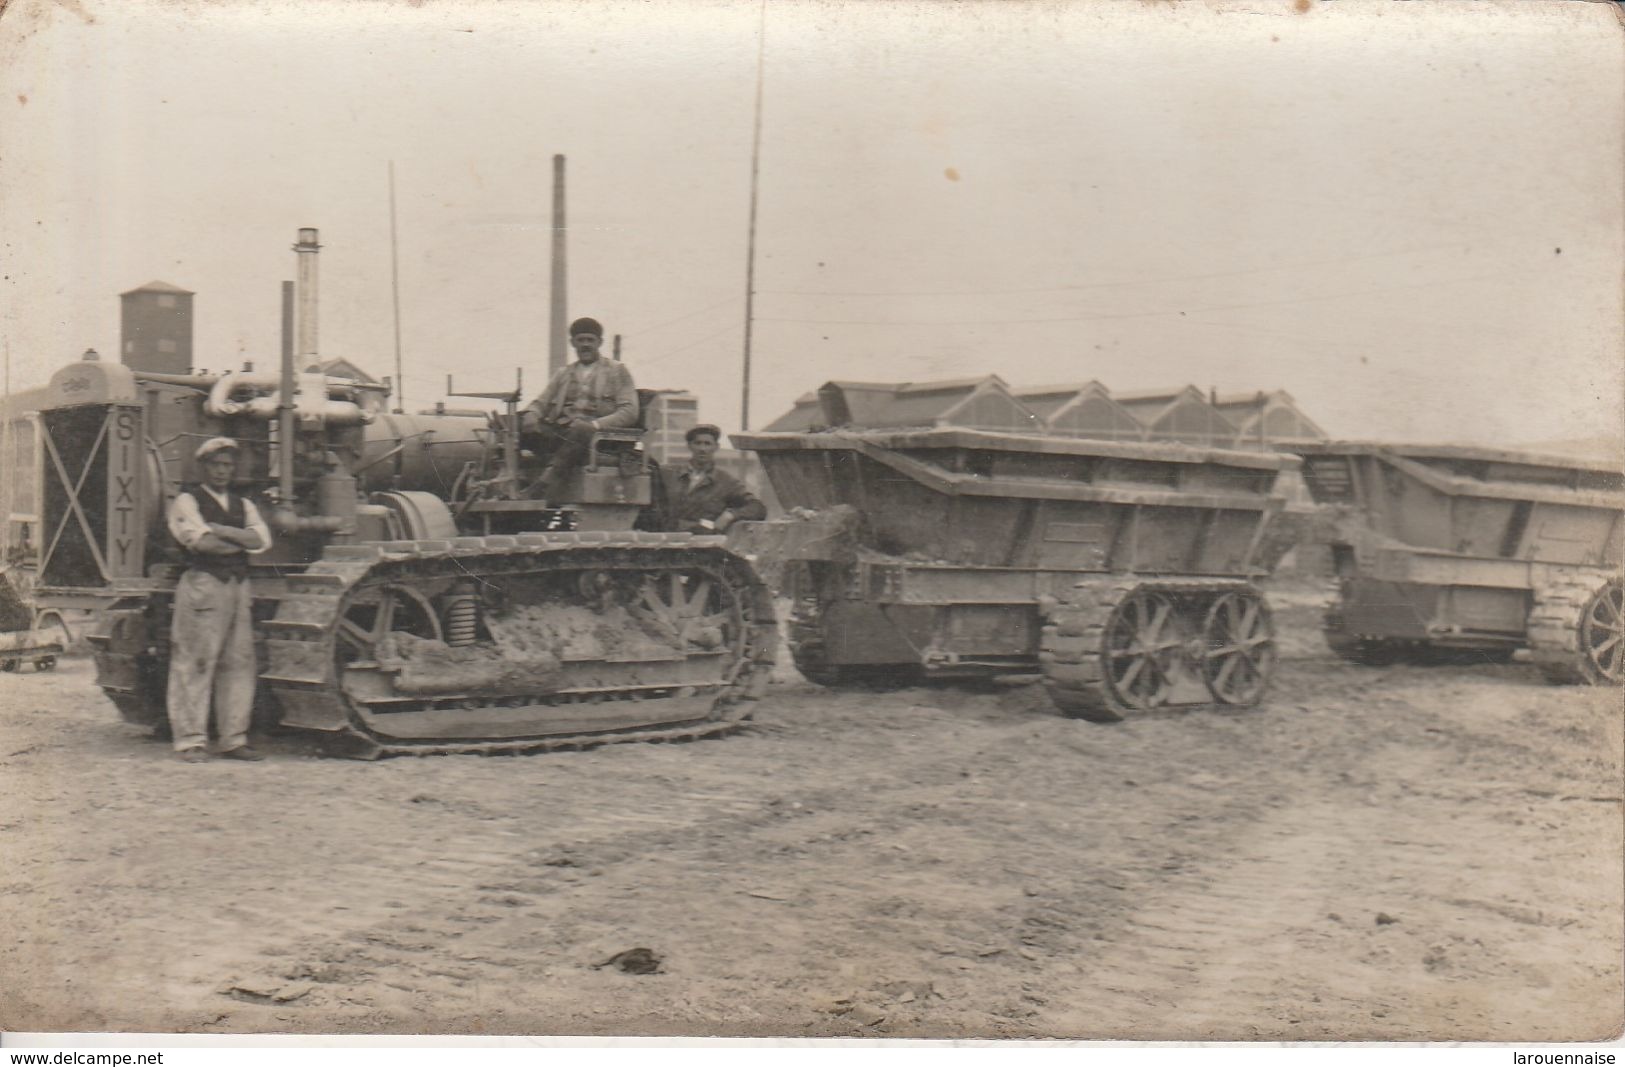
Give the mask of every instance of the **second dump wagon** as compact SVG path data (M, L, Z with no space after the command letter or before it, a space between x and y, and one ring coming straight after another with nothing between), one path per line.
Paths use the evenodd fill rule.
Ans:
M1625 683L1625 581L1621 574L1625 524L1625 476L1616 463L1485 448L1345 442L1294 442L1312 497L1335 514L1332 549L1340 587L1324 623L1332 651L1357 662L1376 663L1457 655L1503 660L1524 647L1553 682L1615 684Z

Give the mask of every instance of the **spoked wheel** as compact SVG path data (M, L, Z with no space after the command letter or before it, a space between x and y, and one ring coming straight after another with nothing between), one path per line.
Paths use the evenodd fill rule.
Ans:
M1625 584L1616 578L1597 592L1585 606L1579 625L1579 650L1584 659L1580 669L1593 684L1625 684Z
M673 571L663 574L643 576L635 603L672 637L679 648L688 645L703 649L738 648L747 637L741 605L728 586L702 571Z
M1202 677L1215 701L1226 705L1253 706L1261 700L1273 672L1276 656L1273 628L1268 607L1260 597L1249 593L1231 592L1221 596L1209 607L1204 626Z
M1173 665L1184 644L1173 621L1174 605L1169 598L1160 594L1136 592L1117 605L1106 624L1102 639L1102 657L1106 685L1117 702L1130 709L1146 710L1158 707L1167 702L1173 683Z
M440 621L432 604L422 592L408 586L389 584L361 591L351 603L339 623L335 653L340 664L376 663L381 653L390 654L391 635L401 633L432 640L442 640Z

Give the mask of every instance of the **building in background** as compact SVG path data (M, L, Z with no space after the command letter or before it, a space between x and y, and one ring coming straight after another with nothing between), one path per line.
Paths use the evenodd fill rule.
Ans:
M1237 443L1243 447L1255 446L1269 447L1275 442L1283 440L1325 440L1328 435L1298 408L1293 397L1284 390L1260 391L1254 393L1220 394L1214 400L1214 406L1237 426Z
M1113 394L1115 401L1129 411L1145 427L1147 440L1172 442L1204 447L1228 447L1234 444L1239 430L1197 387L1188 385L1178 390Z
M1293 397L1282 389L1211 396L1194 386L1114 394L1101 381L1009 387L997 375L983 378L930 382L892 383L833 381L796 399L793 408L766 425L763 432L806 433L841 426L875 429L957 426L1012 432L1041 432L1086 438L1125 441L1167 441L1203 447L1275 448L1285 440L1326 440L1327 433L1298 407Z
M643 416L646 433L643 441L645 452L662 465L682 462L688 454L685 436L688 430L699 423L699 398L685 390L662 389L642 392L651 393L643 406Z
M792 409L761 428L763 432L794 432L798 433L811 432L828 428L817 391L813 391L803 394L797 398Z
M31 559L40 549L40 498L44 458L36 413L49 391L44 387L12 393L0 399L0 518L5 523L0 532L0 563Z
M120 362L133 369L153 373L190 374L193 368L193 293L163 281L154 281L121 294L121 331Z
M344 378L365 384L382 385L384 380L377 378L358 365L342 357L336 357L322 360L318 364L319 369L328 377Z
M1145 440L1146 428L1129 410L1115 400L1105 386L1096 380L1080 384L1023 387L1014 389L1015 396L1043 420L1046 429L1052 433L1086 438L1131 441Z
M850 426L879 429L958 427L1021 433L1043 432L1043 421L1012 394L1008 386L995 374L983 378L913 383L828 382L817 391L826 426Z

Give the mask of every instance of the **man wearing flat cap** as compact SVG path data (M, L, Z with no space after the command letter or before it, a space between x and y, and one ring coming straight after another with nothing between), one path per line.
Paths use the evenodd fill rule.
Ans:
M722 434L715 425L701 424L691 428L685 435L690 454L688 469L665 471L666 527L670 531L698 533L723 533L735 522L741 520L760 520L766 517L766 508L738 478L715 466L715 457Z
M211 704L222 758L250 762L264 758L247 744L258 671L252 629L249 557L269 550L272 537L254 504L231 489L238 462L238 443L231 438L217 437L204 442L194 454L203 476L199 484L185 487L173 500L167 513L168 529L182 550L187 564L174 592L167 707L177 757L187 762L206 762Z
M581 318L569 325L570 341L578 360L559 371L525 413L523 426L550 456L547 466L536 486L550 502L556 498L571 469L584 461L592 435L597 431L635 426L640 411L633 377L623 364L600 354L604 329L595 319Z

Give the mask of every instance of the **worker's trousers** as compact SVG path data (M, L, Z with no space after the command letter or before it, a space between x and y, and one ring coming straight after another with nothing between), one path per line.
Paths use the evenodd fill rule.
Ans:
M252 627L250 583L245 579L222 580L201 570L189 569L182 574L175 595L171 640L167 706L175 750L207 746L211 697L220 747L224 751L245 745L250 725L257 673Z

